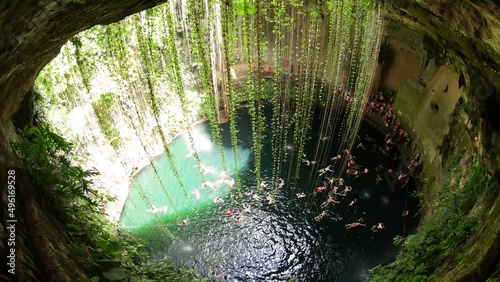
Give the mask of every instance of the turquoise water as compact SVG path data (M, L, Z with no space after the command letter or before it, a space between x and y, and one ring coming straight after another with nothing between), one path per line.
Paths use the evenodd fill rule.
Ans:
M236 185L231 188L231 180L234 176L236 170L233 159L234 149L223 147L228 177L224 177L221 152L212 141L208 123L203 123L195 126L192 131L194 146L200 157L206 183L204 188L199 166L193 154L187 133L181 134L169 144L169 148L172 153L175 166L184 185L184 190L179 184L166 155L164 153L153 161L154 168L150 165L141 170L134 178L131 184L128 197L121 215L120 223L125 229L136 228L161 221L178 221L204 207L215 206L214 199L218 197L224 199L231 189L236 189ZM250 150L239 147L238 151L240 157L238 165L238 170L247 170L250 156ZM198 191L200 197L196 196L194 191ZM169 200L167 193L170 197L174 205ZM156 214L152 211L156 209Z
M360 136L370 135L374 141L363 142L367 150L354 147L352 151L358 164L369 169L369 173L358 177L345 177L345 185L352 186L352 192L339 198L340 203L331 207L324 219L318 221L314 218L322 213L321 205L326 199L326 194L315 195L312 191L333 175L328 173L310 183L309 179L320 167L301 165L299 182L288 184L287 175L280 175L287 183L276 194L271 205L265 200L264 192L271 192L267 187L258 199L251 192L257 191L253 159L251 125L248 111L242 109L237 123L240 159L238 169L242 185L240 194L226 184L221 184L219 188L201 188L202 180L194 158L190 156L189 143L184 135L179 136L169 146L174 156L175 162L186 188L187 200L171 170L166 156L161 156L155 160L155 165L162 180L163 187L151 166L141 170L135 178L121 218L121 224L148 242L147 247L153 261L166 257L177 266L192 269L200 276L213 277L215 281L237 281L287 281L294 276L299 281L325 282L366 281L369 268L392 261L397 251L391 240L395 236L412 230L418 222L416 200L409 197L414 190L413 183L406 190L394 185L388 178L378 182L375 168L381 164L385 170L398 167L399 161L375 149L385 145L384 136L368 124L363 124L358 132ZM202 163L209 172L205 174L208 182L216 183L223 168L219 150L211 143L208 123L197 125L193 134ZM221 125L226 163L230 177L234 178L233 151L230 145L229 124ZM265 140L262 152L262 178L270 184L272 172L271 144ZM319 117L315 116L309 144L315 144L319 136ZM348 229L345 225L362 220L366 227ZM381 222L385 223L385 230L375 233L369 228ZM332 157L337 154L339 145L333 144L325 153ZM168 212L148 213L153 205L157 208L168 206ZM177 210L173 209L162 187L169 192ZM305 156L314 156L314 146L307 146ZM402 219L401 211L408 209L413 215ZM212 200L219 196L224 202L216 204ZM201 193L197 200L192 193L195 189ZM301 192L308 195L300 200L296 195ZM176 225L184 219L188 219L188 225ZM227 210L239 212L231 215L226 214ZM293 153L293 143L286 146ZM355 198L357 202L354 206L350 205ZM284 168L288 168L289 163L285 161ZM325 166L334 162L329 160Z

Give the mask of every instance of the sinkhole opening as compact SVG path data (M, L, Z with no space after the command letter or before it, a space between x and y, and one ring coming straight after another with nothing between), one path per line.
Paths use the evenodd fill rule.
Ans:
M419 218L414 214L417 210L418 200L412 196L415 188L413 181L406 183L394 173L402 164L397 151L385 152L384 135L367 122L362 123L355 146L351 152L344 151L341 136L322 136L321 131L321 119L319 114L314 114L310 134L301 161L299 174L296 180L293 174L296 164L293 157L295 152L292 136L287 136L284 145L288 154L283 160L283 172L273 181L273 141L270 133L269 142L262 142L262 182L257 184L254 166L251 115L248 108L242 108L237 112L238 146L236 152L232 146L229 123L221 125L222 139L222 151L226 160L231 160L235 151L239 156L237 165L229 161L224 167L219 148L213 142L209 122L201 123L193 127L194 148L200 159L202 174L193 155L193 148L186 134L180 135L169 144L176 165L186 189L180 188L165 155L156 158L152 165L144 168L134 177L120 220L123 229L130 230L146 240L151 258L157 260L167 257L178 267L194 269L198 275L218 278L231 277L231 281L288 281L292 276L301 281L365 281L371 268L394 259L397 249L392 243L395 236L408 234L416 227ZM272 107L266 106L263 111L266 125L263 135L265 140L272 123ZM236 187L234 179L238 173L242 187ZM345 159L346 166L334 166ZM410 215L402 217L403 211L411 211Z

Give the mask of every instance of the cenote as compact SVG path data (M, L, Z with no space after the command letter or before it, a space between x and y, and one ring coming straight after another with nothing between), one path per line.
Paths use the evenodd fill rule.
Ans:
M218 188L202 187L202 179L191 151L186 133L180 135L169 144L188 197L178 185L165 155L159 156L154 162L158 175L151 166L145 167L134 177L128 198L121 216L121 223L124 229L130 230L148 241L151 259L156 260L166 257L178 267L194 269L199 276L222 278L226 276L232 281L287 281L293 277L301 281L365 281L368 277L368 270L377 265L387 263L394 259L397 249L392 242L395 236L409 234L416 226L419 218L413 214L405 218L400 215L405 210L417 212L417 200L412 197L415 185L412 181L404 188L387 173L382 173L383 180L377 184L376 166L382 165L386 169L400 165L392 156L386 156L373 148L384 145L384 136L367 122L362 122L358 136L371 136L373 141L363 141L365 149L354 147L352 153L358 165L368 169L368 173L355 178L344 175L344 186L339 186L339 192L346 186L352 186L352 192L336 198L340 203L330 206L328 214L320 220L314 220L322 212L321 205L327 198L326 194L330 189L326 180L337 173L325 173L315 182L310 180L311 173L322 169L317 165L302 164L298 182L281 175L286 184L275 191L270 183L272 162L270 140L263 140L262 179L269 185L260 192L255 179L252 146L251 123L247 108L239 112L238 131L240 161L238 169L242 185L240 192L235 186L223 182ZM212 142L208 121L194 126L193 133L196 150L206 170L205 181L215 183L223 170L219 151ZM232 159L233 150L230 144L229 124L221 125L225 159ZM318 117L316 114L308 144L316 144L318 137ZM304 158L312 159L315 150L313 145L306 147ZM328 156L336 156L339 146L334 139ZM346 224L360 221L367 226L346 229ZM314 193L315 188L322 185L329 187L325 193ZM234 176L236 167L227 161L230 178ZM379 223L384 223L385 229L375 232L371 229ZM170 204L163 187L167 187L175 208ZM266 199L266 193L271 193L274 202L270 205ZM181 226L177 224L186 218L189 224ZM293 144L288 144L288 153L293 154ZM214 204L215 197L221 198L223 202ZM193 193L195 189L200 193L198 200ZM305 193L306 197L298 198L297 193ZM239 210L229 216L225 212ZM270 112L265 112L269 122ZM356 204L348 206L355 198ZM153 205L158 210L152 213ZM335 161L329 160L325 166Z

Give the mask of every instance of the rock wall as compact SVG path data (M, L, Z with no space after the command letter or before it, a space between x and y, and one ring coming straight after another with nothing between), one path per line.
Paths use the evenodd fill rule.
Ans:
M442 161L459 146L482 155L492 176L492 187L498 187L500 162L500 93L500 8L492 1L462 1L432 0L402 1L391 0L386 3L387 8L386 19L392 23L396 30L404 25L412 30L404 36L391 36L388 28L388 37L385 42L388 52L386 64L382 65L379 74L382 79L377 82L380 87L398 88L400 92L395 107L406 124L415 130L414 137L426 153L425 175L432 181L425 191L430 196L441 180ZM53 59L70 37L97 24L107 24L121 19L128 15L151 7L163 1L159 0L123 0L111 1L101 0L91 1L41 0L37 1L7 1L0 4L1 39L0 50L0 168L13 167L16 159L10 150L9 143L16 138L11 118L18 109L24 96L31 90L41 69ZM441 272L435 281L480 281L487 276L498 253L499 207L498 198L485 215L483 224L466 251L466 259L450 266L449 271ZM51 256L50 251L37 249L35 255L42 258ZM434 135L428 123L432 123L443 130ZM426 213L432 216L432 207L426 207ZM29 204L29 193L22 193L26 199ZM37 232L28 228L28 234ZM44 272L51 273L50 266ZM416 32L421 36L411 36ZM468 168L464 163L463 170ZM37 221L34 214L32 220Z
M441 211L439 206L431 205L445 179L444 166L447 159L458 152L464 152L459 167L461 174L465 175L473 169L472 159L479 158L487 170L488 187L475 201L468 217L478 216L480 227L459 250L463 256L460 260L452 259L433 272L431 281L484 281L488 278L497 279L499 273L493 274L499 251L500 225L499 215L500 205L498 172L500 168L498 139L500 135L497 111L491 109L500 107L500 80L498 64L498 19L491 15L498 15L499 9L487 1L482 5L459 0L452 8L447 1L419 1L403 4L394 0L387 16L386 37L382 45L379 81L374 83L381 88L398 89L394 108L403 126L411 135L425 161L422 177L423 184L422 223L421 230L427 223L427 219L438 216ZM492 9L486 13L486 7ZM462 187L463 183L459 182L458 186Z

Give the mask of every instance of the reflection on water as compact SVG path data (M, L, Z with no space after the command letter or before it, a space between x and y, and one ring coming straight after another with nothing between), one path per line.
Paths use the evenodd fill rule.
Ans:
M201 192L200 199L196 200L189 190L194 207L190 209L181 192L173 195L176 205L181 212L180 218L189 217L189 224L182 226L174 225L179 219L170 208L165 216L160 213L163 223L151 220L152 216L145 211L147 204L141 204L143 197L136 191L139 186L132 187L121 221L127 226L143 225L133 231L149 241L152 257L157 260L167 255L178 267L193 268L202 276L216 276L219 281L228 276L230 281L286 281L294 276L299 281L365 281L368 276L368 269L392 260L397 250L392 244L392 238L403 232L403 219L400 213L405 209L416 212L416 201L410 197L405 208L406 189L391 190L386 181L381 181L377 186L375 167L381 164L388 166L395 165L392 160L369 149L369 144L365 144L366 150L354 149L357 163L369 169L369 173L354 179L346 179L346 185L352 186L352 191L337 204L331 207L329 213L319 222L313 219L321 213L320 204L326 200L324 196L311 196L307 181L313 167L303 166L301 180L295 185L286 184L276 195L274 204L268 204L263 194L258 200L248 192L257 190L253 173L248 169L254 166L250 155L251 136L248 116L243 113L239 121L241 146L239 150L242 156L239 166L243 187L241 195L227 186L217 189L201 189L201 177L192 157L185 155L190 153L184 137L175 139L170 146L187 187ZM222 168L218 149L208 147L206 138L196 149L204 165L217 170L206 173L207 181L217 181ZM144 169L136 178L150 202L158 206L165 205L161 188L153 187L151 171ZM232 155L228 125L224 125L223 130L225 155L230 176L234 176L234 167L230 167ZM270 182L272 162L269 144L265 144L262 175L266 181ZM160 157L156 162L161 174L167 172L167 178L162 178L171 189L177 185L172 175L168 175L168 166ZM361 137L367 133L381 143L384 137L368 125L364 124L361 129ZM197 126L196 139L202 140L201 133L208 134L207 124ZM366 226L346 229L345 225L361 219ZM369 228L383 221L385 229L374 233ZM407 230L415 226L417 219L408 216L406 223ZM299 200L295 194L305 192L308 196ZM223 202L216 204L212 201L214 197L221 197ZM312 155L315 148L309 148L305 154ZM347 206L356 198L356 205ZM167 229L173 236L165 234Z

